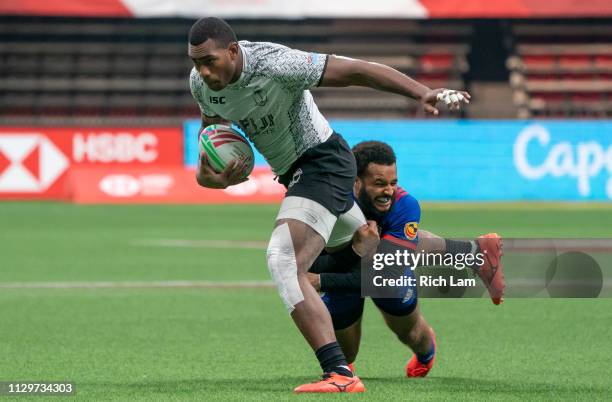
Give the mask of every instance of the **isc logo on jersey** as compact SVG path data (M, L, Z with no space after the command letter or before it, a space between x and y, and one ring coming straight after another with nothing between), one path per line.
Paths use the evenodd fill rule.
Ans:
M406 224L404 228L404 233L407 239L412 240L414 240L417 236L418 227L418 223L416 222L410 222Z
M249 163L243 177L249 176L254 167L254 153L248 141L237 131L227 126L215 124L205 128L200 132L199 145L200 152L206 153L209 163L215 171L219 172L223 171L230 162L236 159L245 158Z

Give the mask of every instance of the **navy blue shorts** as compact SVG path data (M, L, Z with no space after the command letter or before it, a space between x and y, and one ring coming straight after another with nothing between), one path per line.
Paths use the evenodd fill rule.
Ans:
M345 329L357 321L363 315L364 299L360 293L349 293L327 292L321 296L332 318L333 324L335 330ZM393 316L404 316L412 313L415 309L417 305L417 291L416 287L405 287L398 290L400 297L394 298L371 298L375 305L382 311Z

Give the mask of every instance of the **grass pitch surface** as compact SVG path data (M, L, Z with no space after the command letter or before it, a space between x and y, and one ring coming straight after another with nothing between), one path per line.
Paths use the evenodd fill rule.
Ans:
M49 203L0 203L0 351L0 381L75 381L79 400L259 400L322 399L317 395L292 395L292 388L319 375L317 361L289 319L275 290L268 286L269 276L265 262L265 247L276 211L276 206L79 206ZM422 299L421 310L437 332L438 352L435 368L426 379L410 380L403 377L404 365L411 354L386 327L372 303L366 303L362 346L356 365L368 391L350 398L373 400L575 400L609 399L612 392L609 333L612 322L612 299L507 299L501 307L494 307L487 298L477 299ZM547 237L612 237L612 209L604 205L587 206L531 205L425 205L421 227L446 236L470 236L495 231L506 236ZM335 400L347 395L324 396Z

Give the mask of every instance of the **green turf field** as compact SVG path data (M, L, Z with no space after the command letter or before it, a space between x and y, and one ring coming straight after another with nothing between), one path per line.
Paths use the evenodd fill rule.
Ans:
M276 291L270 288L264 249L277 208L273 206L79 206L50 203L0 203L0 380L74 380L80 400L269 400L348 398L375 400L609 400L612 395L610 328L612 324L612 299L507 299L502 307L494 307L488 299L423 299L421 309L438 334L437 364L426 380L403 379L403 366L411 353L388 332L376 310L368 302L364 318L364 338L356 367L368 390L365 395L295 396L290 391L301 383L314 380L319 374L318 363L287 315ZM450 237L469 236L495 231L505 236L548 237L612 237L612 208L608 205L503 204L493 205L424 204L421 227Z

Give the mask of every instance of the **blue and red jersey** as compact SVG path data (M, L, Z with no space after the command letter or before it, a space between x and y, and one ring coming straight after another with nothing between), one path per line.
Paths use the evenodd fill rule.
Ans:
M389 211L381 218L377 222L381 232L381 238L409 248L414 250L418 242L418 228L420 221L421 212L419 203L416 199L400 187L398 187L394 197L394 201Z

